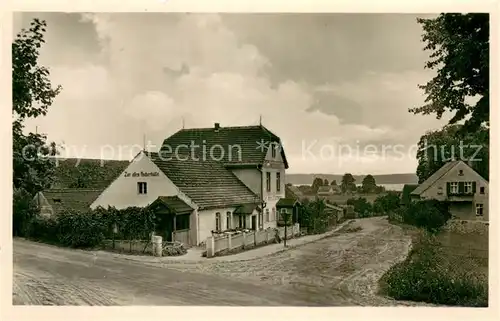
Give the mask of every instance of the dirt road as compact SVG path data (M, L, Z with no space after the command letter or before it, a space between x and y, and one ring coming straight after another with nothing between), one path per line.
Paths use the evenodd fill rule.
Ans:
M338 235L270 256L248 261L224 262L207 260L201 263L146 264L91 252L69 250L20 240L14 240L14 304L59 305L256 305L316 306L395 305L394 301L375 296L377 279L392 265L405 257L410 243L399 227L390 225L384 218L362 219L355 223L362 230L355 232L345 232Z

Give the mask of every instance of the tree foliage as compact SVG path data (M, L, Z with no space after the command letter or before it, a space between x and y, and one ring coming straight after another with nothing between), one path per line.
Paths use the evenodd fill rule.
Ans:
M489 124L489 13L471 13L467 14L447 13L432 19L418 19L418 23L422 25L424 33L422 39L427 45L423 48L431 52L430 59L424 67L437 70L437 75L426 84L418 86L424 90L427 97L423 106L410 109L414 114L435 114L439 119L447 111L454 113L449 123L454 124L465 119L465 130L470 132L485 124Z
M343 192L352 191L356 191L355 179L352 174L348 173L347 173L343 175L341 183L341 188Z
M312 189L315 194L318 191L319 187L323 186L324 181L323 180L323 179L319 177L315 177L312 184Z
M386 195L380 196L376 198L373 204L373 211L378 214L380 215L384 215L395 211L399 209L400 205L400 197L398 193L392 192L388 192Z
M418 162L417 171L417 175L419 178L419 183L422 183L447 162L454 160L462 160L470 164L474 170L478 172L484 179L489 179L489 131L486 127L481 127L473 133L466 134L461 131L463 125L451 125L443 128L444 129L429 132L422 136L418 144L417 158Z
M371 193L375 192L377 187L375 179L372 175L368 174L370 175L365 176L362 181L362 191L365 193Z
M24 126L23 122L28 118L34 118L46 114L55 97L59 94L61 87L53 88L49 78L49 70L38 63L39 50L44 42L43 35L47 23L35 18L28 29L23 29L16 37L12 45L12 83L13 105L13 177L14 187L24 189L32 195L48 186L53 172L53 164L46 159L56 154L56 147L55 143L47 144L45 135L30 133L26 135L23 132Z

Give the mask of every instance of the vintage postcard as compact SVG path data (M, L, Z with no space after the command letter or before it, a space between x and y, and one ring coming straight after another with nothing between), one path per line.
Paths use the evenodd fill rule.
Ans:
M169 1L157 2L149 10L90 7L28 10L12 10L6 52L10 48L9 108L12 141L4 171L10 175L5 193L11 227L6 229L12 266L6 304L14 311L36 306L88 306L183 307L300 307L304 317L316 307L340 308L400 307L426 308L427 313L466 307L468 313L499 313L492 295L492 250L490 236L499 204L493 200L494 150L491 88L496 80L490 77L494 17L487 7L467 10L448 8L405 12L375 10L371 12L323 10L257 10L214 11L182 9L177 1L169 11ZM259 319L272 316L254 312Z

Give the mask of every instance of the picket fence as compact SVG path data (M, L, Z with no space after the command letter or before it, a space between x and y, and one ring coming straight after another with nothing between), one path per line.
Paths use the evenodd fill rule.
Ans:
M211 257L225 253L229 253L249 249L267 244L274 243L276 233L274 228L268 228L268 229L257 231L251 231L245 232L243 231L234 233L234 232L215 235L208 237L205 244L207 257ZM286 240L301 235L299 223L295 224L287 227L286 231L287 235ZM285 227L279 227L278 229L281 240L285 238Z

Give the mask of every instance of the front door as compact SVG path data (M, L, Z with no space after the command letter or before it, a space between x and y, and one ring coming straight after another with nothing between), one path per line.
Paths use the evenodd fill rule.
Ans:
M257 226L256 221L256 216L254 216L256 215L252 216L251 221L251 228L252 230L256 230L256 224Z

